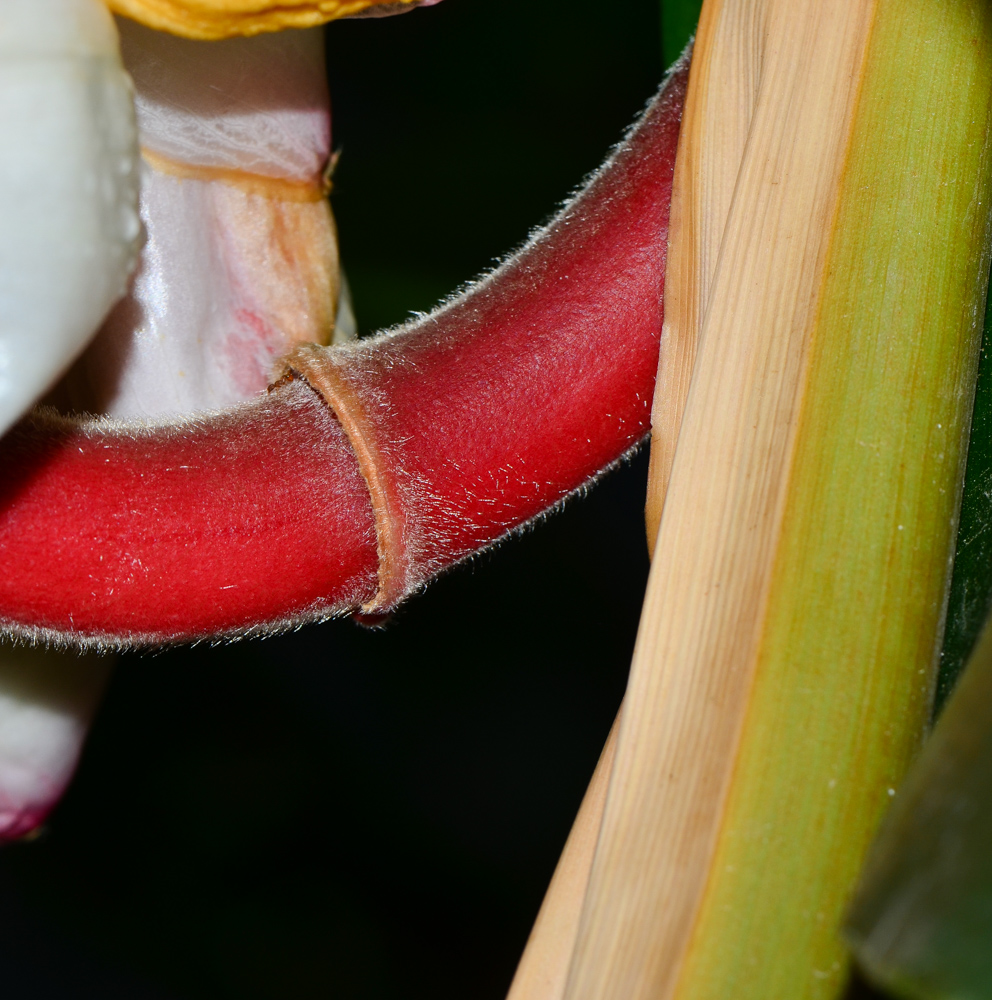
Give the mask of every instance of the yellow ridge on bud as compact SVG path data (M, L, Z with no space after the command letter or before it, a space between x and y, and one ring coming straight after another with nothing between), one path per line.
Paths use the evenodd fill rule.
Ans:
M151 28L197 40L215 40L239 36L248 36L291 28L313 27L335 19L359 14L371 8L414 6L418 0L310 0L306 2L271 0L106 0L110 9Z
M275 200L305 203L321 202L327 196L329 184L322 177L311 181L294 181L231 168L186 163L158 153L146 147L141 147L141 158L152 168L160 173L186 180L217 181L239 188L247 193L259 195Z

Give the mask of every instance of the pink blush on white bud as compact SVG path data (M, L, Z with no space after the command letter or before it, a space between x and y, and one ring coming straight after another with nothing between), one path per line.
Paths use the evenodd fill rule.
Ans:
M74 774L88 727L112 666L112 658L41 649L17 648L0 646L0 842L22 838L38 828L58 802Z

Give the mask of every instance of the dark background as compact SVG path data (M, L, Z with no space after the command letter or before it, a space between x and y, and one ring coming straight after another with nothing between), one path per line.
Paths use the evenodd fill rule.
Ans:
M623 690L647 568L642 519L644 455L534 530L438 581L377 633L343 621L267 641L123 656L92 734L77 780L41 839L0 852L0 970L3 1000L206 998L249 1000L502 998ZM516 245L594 168L656 88L662 72L658 0L448 0L404 17L335 23L327 30L336 145L343 149L333 193L343 252L363 332L392 323L432 303Z

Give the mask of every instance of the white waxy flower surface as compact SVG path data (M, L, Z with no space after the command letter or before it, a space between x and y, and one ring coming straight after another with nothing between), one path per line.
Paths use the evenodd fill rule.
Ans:
M115 309L95 341L64 382L55 401L65 408L125 416L156 416L222 408L265 390L275 359L299 342L327 342L334 327L339 282L336 235L321 176L330 151L330 117L321 29L299 30L212 43L181 39L119 19L124 63L134 80L140 141L144 160L141 173L141 214L147 236L129 296Z
M139 234L137 144L130 82L121 64L114 22L100 0L1 0L0 5L0 355L0 434L19 418L78 355L115 302L124 294L135 261Z
M41 824L72 778L91 717L107 679L112 658L9 646L0 644L0 842L29 834Z

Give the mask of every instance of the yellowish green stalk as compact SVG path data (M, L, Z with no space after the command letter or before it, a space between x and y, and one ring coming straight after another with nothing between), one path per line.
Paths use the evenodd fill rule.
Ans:
M846 956L837 928L871 835L920 742L930 708L973 387L988 262L989 156L988 135L992 89L992 6L976 0L879 0L812 349L788 498L769 596L767 618L735 771L706 891L677 991L680 998L790 998L835 996L846 978Z
M669 269L664 341L699 338L671 471L606 806L566 989L566 1000L792 1000L839 995L848 972L839 926L869 839L926 730L941 636L988 268L992 99L992 8L981 0L704 0L682 136L700 144L679 164L694 164L681 187L678 165L672 215L682 221L678 246L698 257ZM721 228L712 217L728 180L720 148L740 158ZM727 117L727 128L694 128L692 110L704 105ZM740 126L747 132L743 146L726 140ZM722 48L731 62L700 59Z

